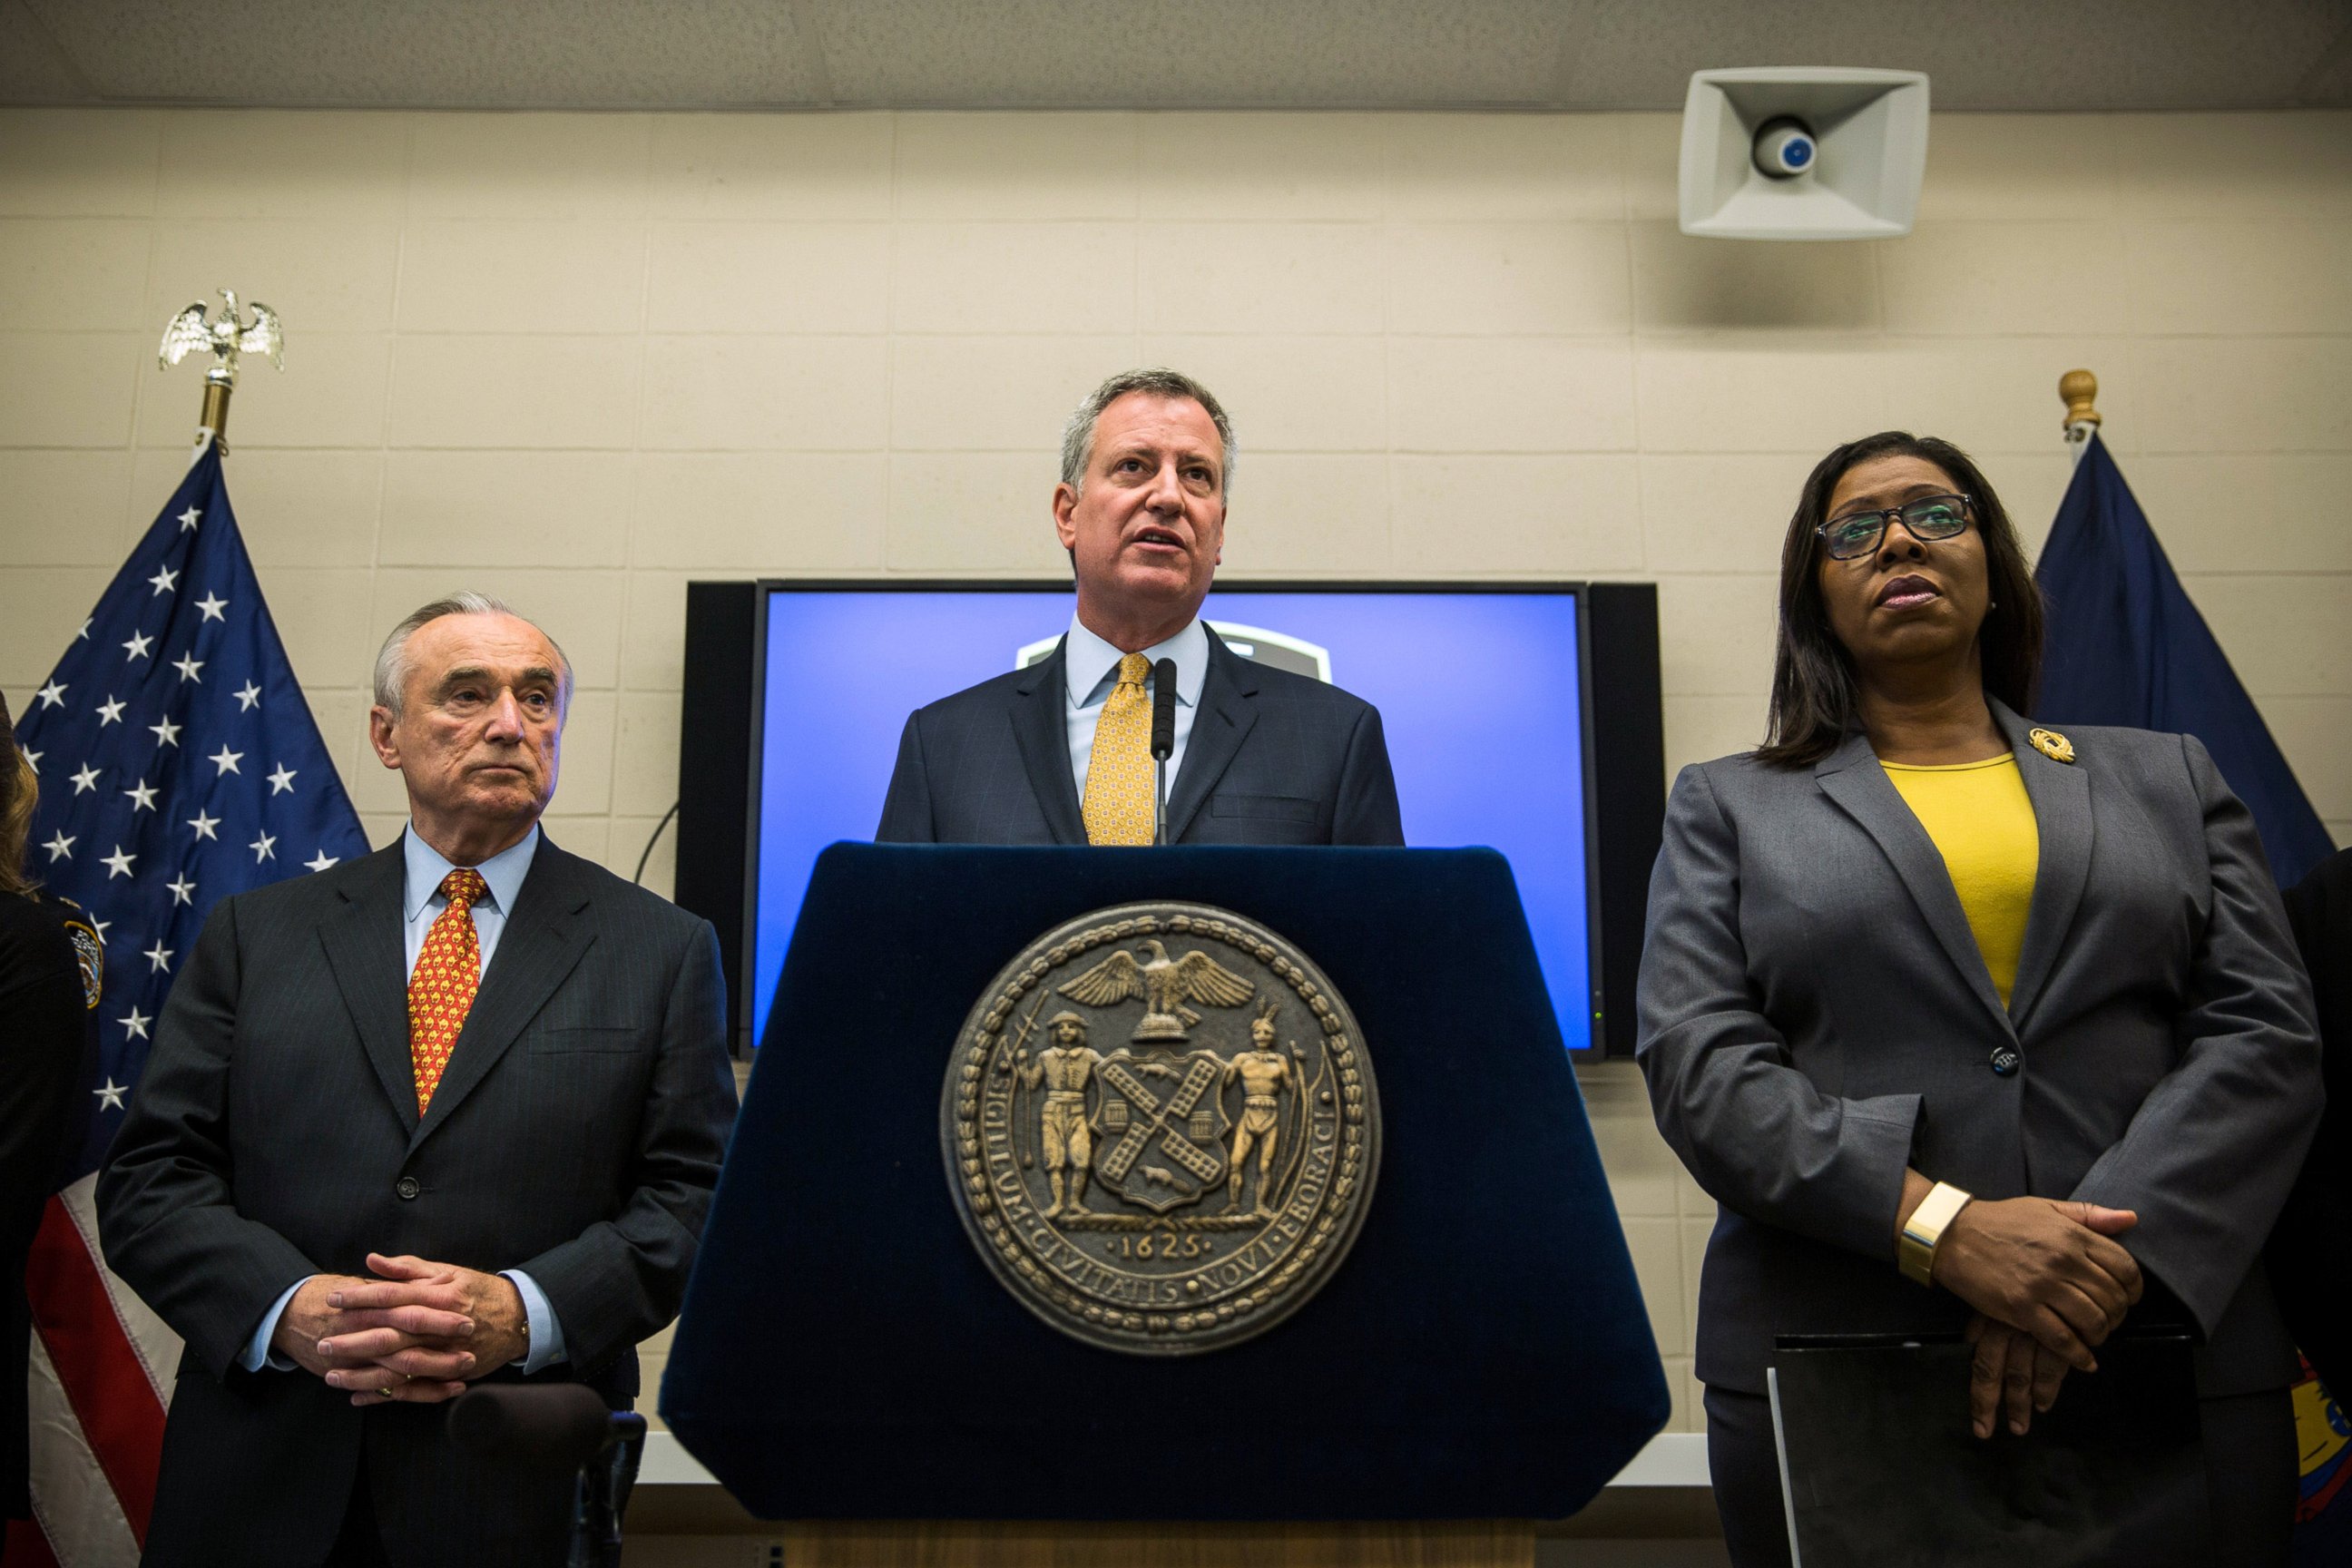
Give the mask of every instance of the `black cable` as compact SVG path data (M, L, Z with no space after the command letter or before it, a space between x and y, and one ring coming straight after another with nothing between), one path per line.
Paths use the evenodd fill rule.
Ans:
M653 831L641 856L632 878L633 885L641 885L642 874L663 831L676 816L680 803L674 802Z

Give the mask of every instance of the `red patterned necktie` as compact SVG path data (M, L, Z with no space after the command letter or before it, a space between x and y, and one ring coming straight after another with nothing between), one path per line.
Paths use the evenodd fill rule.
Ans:
M478 937L470 915L471 907L487 891L484 879L476 869L463 868L450 871L438 889L447 902L427 932L409 984L408 1001L413 1069L420 1116L428 1107L480 984L481 963Z

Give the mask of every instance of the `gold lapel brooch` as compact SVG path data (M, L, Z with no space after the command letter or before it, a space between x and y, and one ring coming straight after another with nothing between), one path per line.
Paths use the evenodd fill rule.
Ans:
M2030 731L2028 738L2031 744L2043 754L2059 763L2071 764L2075 762L2075 753L2070 741L2063 735L2046 729L2035 728Z

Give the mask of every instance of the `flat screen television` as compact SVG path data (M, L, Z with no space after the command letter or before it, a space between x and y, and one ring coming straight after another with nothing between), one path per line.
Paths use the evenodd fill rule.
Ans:
M1641 894L1658 840L1664 791L1654 589L1644 584L1220 584L1202 616L1241 657L1344 687L1381 709L1409 846L1491 846L1510 860L1564 1039L1572 1051L1619 1054L1631 1047L1633 958L1639 953ZM691 584L681 754L677 899L719 926L740 1051L757 1046L815 856L829 843L873 837L908 714L918 706L1050 654L1072 615L1067 584L856 581Z

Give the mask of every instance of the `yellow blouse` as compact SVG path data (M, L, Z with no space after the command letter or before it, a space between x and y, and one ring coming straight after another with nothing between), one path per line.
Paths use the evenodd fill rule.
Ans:
M2019 963L2039 862L2038 826L2014 754L1951 765L1881 764L1941 855L1981 955L2004 1006L2009 1003Z

